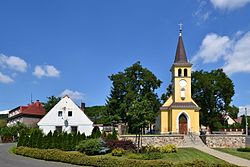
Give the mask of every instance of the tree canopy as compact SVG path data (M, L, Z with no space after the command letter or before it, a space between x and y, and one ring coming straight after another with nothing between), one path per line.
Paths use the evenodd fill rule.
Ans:
M46 112L46 113L50 111L61 99L60 97L50 96L51 97L47 97L47 102L42 103L44 108Z
M94 106L90 107L86 107L84 110L85 114L95 123L99 124L110 123L107 117L107 110L106 108L108 107L104 106Z
M143 68L139 62L138 62L127 68L123 72L119 72L108 77L112 82L111 92L109 98L108 96L106 107L107 105L107 111L109 118L113 121L121 121L125 123L129 123L129 131L131 128L128 117L128 112L131 111L131 107L134 101L140 102L146 99L150 102L152 110L155 114L159 111L160 103L157 95L155 92L156 89L159 88L162 82L150 71L146 68ZM149 119L152 123L154 121L155 117Z

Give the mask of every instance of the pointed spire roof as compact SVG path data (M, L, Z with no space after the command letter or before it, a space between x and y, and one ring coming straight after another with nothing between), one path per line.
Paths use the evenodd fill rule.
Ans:
M179 26L180 24L180 31L179 36L178 43L177 47L176 52L174 63L174 65L185 65L189 66L191 65L188 61L187 59L185 50L183 41L182 36L182 25L180 22Z

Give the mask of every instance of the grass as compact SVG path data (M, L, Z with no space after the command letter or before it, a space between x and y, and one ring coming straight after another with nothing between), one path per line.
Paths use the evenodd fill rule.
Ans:
M178 149L177 153L166 153L162 154L162 156L161 160L165 160L169 162L171 162L175 164L179 163L183 163L190 162L196 160L200 160L205 161L209 163L220 164L226 164L226 162L219 159L208 154L198 150L194 148L178 148ZM122 156L125 158L130 158L130 157L129 153L127 156ZM140 156L139 154L138 156ZM140 159L139 157L138 159Z
M177 153L165 154L165 157L164 155L163 159L174 163L179 161L180 162L189 162L195 160L202 160L207 162L210 163L223 164L227 163L223 161L222 160L212 156L208 154L198 150L194 148L179 148Z
M208 163L219 164L228 164L228 163L222 160L203 152L194 148L178 148L177 152L175 153L159 153L162 155L160 156L157 155L155 159L162 160L170 162L174 164L183 163L185 163L197 160L198 161L204 161ZM145 159L149 160L151 159L147 157L140 153L139 154L135 153L128 153L118 158L128 159L132 159L145 160ZM102 156L106 156L108 157L113 156L110 154L102 155ZM152 158L153 160L153 157L151 157Z
M240 157L246 159L250 160L250 152L241 152L236 150L238 149L234 148L216 148L216 150L224 152L232 155Z
M201 167L210 166L235 166L229 164L226 162L216 158L210 155L193 148L179 148L176 153L157 153L151 152L150 155L145 155L145 153L127 153L121 157L117 157L110 155L112 154L89 156L85 155L78 152L69 152L53 149L40 149L23 147L19 147L12 151L14 151L17 154L44 160L65 162L73 164L82 165L101 167L114 167L118 166L123 167L130 167L134 166L141 167L139 166L147 167L152 166L156 167L163 166L203 166Z

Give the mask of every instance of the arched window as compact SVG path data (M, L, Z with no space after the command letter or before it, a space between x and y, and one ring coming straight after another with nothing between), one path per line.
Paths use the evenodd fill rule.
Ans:
M182 75L182 70L180 69L178 69L178 76L181 77Z
M184 76L187 77L187 69L184 69Z
M181 99L184 100L186 96L185 88L181 88Z

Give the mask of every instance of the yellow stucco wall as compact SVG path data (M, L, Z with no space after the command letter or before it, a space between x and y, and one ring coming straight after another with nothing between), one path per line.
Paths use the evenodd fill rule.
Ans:
M190 132L199 133L200 129L199 124L199 112L194 110L195 109L173 109L172 112L172 118L171 118L172 120L171 131L175 133L179 133L178 124L178 120L180 115L183 113L187 116L188 122L188 131Z
M189 67L175 67L173 68L174 72L173 76L174 93L174 101L177 102L190 102L191 100L191 68ZM179 84L179 81L184 79L185 81L186 79L187 85L185 88L187 90L185 91L186 93L186 97L183 101L181 98L180 91L181 93L181 88ZM180 78L178 75L178 70L181 69L182 71L182 75ZM183 76L184 72L184 69L187 69L187 76L185 77Z
M171 132L172 133L179 133L179 127L178 129L179 123L179 116L183 113L185 114L188 120L188 132L199 133L200 129L199 122L199 111L195 111L195 109L173 109L169 108L171 109L162 110L160 113L160 131L162 134ZM198 108L198 105L193 101L191 93L191 67L186 66L188 67L173 67L172 70L173 80L172 78L173 88L173 95L164 103L162 107L167 107L171 106L172 103L177 102L193 102ZM183 79L186 80L187 84L185 87L185 99L181 99L181 86L179 85L179 81ZM178 76L178 69L182 69L182 76ZM187 76L184 76L184 69L187 69Z
M169 115L168 111L161 111L161 119L160 124L161 124L160 128L161 126L160 130L162 134L166 133L169 131L168 127L169 129L168 122L169 124L168 119L169 121L168 113Z

